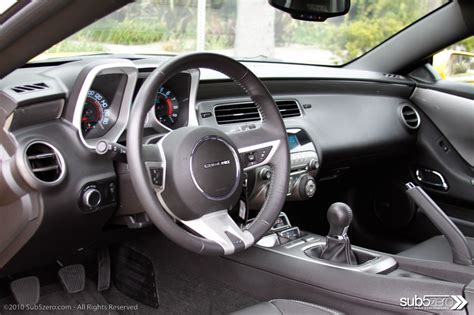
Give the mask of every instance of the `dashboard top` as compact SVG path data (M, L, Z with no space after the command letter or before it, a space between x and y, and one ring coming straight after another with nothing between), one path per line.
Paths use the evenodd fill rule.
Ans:
M405 77L397 75L368 71L349 69L341 67L318 66L314 65L258 61L241 61L246 66L261 79L297 79L301 78L310 79L336 79L377 81L391 83L410 84L413 82ZM36 75L46 72L47 76L49 72L54 77L66 78L69 71L74 72L87 65L94 64L101 64L129 60L145 73L148 70L156 68L158 65L171 58L171 56L162 56L158 57L119 55L112 58L109 54L102 56L85 56L81 58L70 59L66 58L56 59L50 62L44 62L30 63L8 75L0 81L0 89L3 89L10 84L14 84L20 81L25 81L25 75ZM201 80L220 80L228 78L217 72L207 69L202 71Z
M110 58L106 56L95 56L69 62L63 60L55 64L31 64L12 73L0 81L0 97L5 98L16 119L7 120L7 129L36 124L61 117L72 124L79 132L82 143L90 149L94 149L98 140L105 139L114 142L123 138L133 100L141 84L152 71L170 57L160 57L136 59ZM318 140L323 147L340 149L351 139L352 144L366 149L368 143L376 144L389 139L400 139L408 135L398 123L397 110L402 103L407 102L415 85L410 79L396 75L332 67L245 61L245 65L264 81L277 102L294 102L300 114L295 117L285 118L287 128L304 128L314 137L325 134L326 138ZM249 99L225 75L206 69L200 69L181 74L167 83L158 91L155 107L149 114L145 127L150 129L152 134L164 133L173 128L188 125L204 125L231 131L249 125L240 123L222 124L216 122L214 110L217 105L248 103ZM370 134L371 128L382 127L383 120L376 124L368 123L364 114L369 109L381 115L387 115L387 107L394 115L387 118L393 126L380 135ZM328 128L334 130L335 126L328 126L329 120L321 121L321 116L335 120L343 118L350 112L360 116L347 121L346 131L353 129L352 139L347 138L342 130L328 134ZM29 111L30 119L27 123L15 122L25 119L24 111ZM346 94L353 95L349 103ZM55 106L47 106L47 102L53 102ZM258 125L260 119L256 119L253 123ZM313 108L305 108L309 103ZM383 103L392 105L377 106ZM23 111L14 110L24 107Z
M60 98L69 99L78 80L85 76L93 69L101 68L105 65L124 64L131 67L136 67L139 74L151 72L160 64L171 57L164 56L149 58L118 58L110 58L110 56L86 56L79 60L63 58L56 62L44 63L33 63L17 70L0 80L0 91L13 100L18 107L29 104ZM309 65L246 61L242 63L263 80L328 80L374 82L414 86L414 82L408 78L397 75L357 70L353 70L337 67L328 67ZM199 82L230 80L218 72L206 69L201 69ZM36 84L38 83L44 84L47 88L18 93L15 88Z

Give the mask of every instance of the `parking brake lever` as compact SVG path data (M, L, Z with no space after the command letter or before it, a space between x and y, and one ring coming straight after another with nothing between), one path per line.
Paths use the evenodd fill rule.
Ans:
M453 262L460 265L472 265L472 254L465 237L455 224L451 220L426 193L421 187L415 185L411 182L404 185L407 189L406 192L408 196L421 210L446 238L452 250Z

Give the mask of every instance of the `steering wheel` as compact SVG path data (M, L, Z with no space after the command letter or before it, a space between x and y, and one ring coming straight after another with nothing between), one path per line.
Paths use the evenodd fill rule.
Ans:
M243 250L251 246L267 232L277 218L283 206L288 189L289 157L286 129L273 98L262 82L248 69L240 63L232 59L221 55L209 53L193 53L173 58L161 65L150 74L140 89L134 102L127 131L127 155L132 183L140 201L150 219L167 237L179 245L195 253L206 255L229 255ZM234 132L226 133L216 128L189 126L170 131L155 144L143 144L143 132L146 115L153 106L157 90L169 79L180 72L200 68L208 68L225 74L240 85L256 105L261 115L261 125L257 128ZM239 202L244 179L243 173L262 165L269 165L273 171L266 199L258 215L253 222L242 230L227 213Z

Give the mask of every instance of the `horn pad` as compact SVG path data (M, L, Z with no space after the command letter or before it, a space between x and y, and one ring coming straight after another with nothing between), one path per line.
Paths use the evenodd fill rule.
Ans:
M162 152L165 152L165 176L164 189L158 194L168 209L173 209L172 215L182 220L191 220L216 211L232 209L240 197L242 186L242 178L241 174L242 166L237 150L225 133L217 129L205 127L185 127L173 131L164 138L160 144L163 148Z
M240 167L237 153L235 149L223 138L216 136L209 136L201 139L192 151L190 164L191 168L191 175L195 185L204 195L210 199L217 200L222 200L228 198L236 189L239 182L240 172Z

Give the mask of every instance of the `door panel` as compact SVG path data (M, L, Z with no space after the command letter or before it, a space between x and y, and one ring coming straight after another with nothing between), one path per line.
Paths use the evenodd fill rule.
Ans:
M474 100L437 91L421 88L417 88L413 94L412 99L419 107L433 122L448 139L459 154L472 166L474 166ZM474 84L472 87L474 91Z
M467 234L474 235L474 117L474 85L470 97L462 97L445 92L430 89L426 87L416 89L412 96L412 100L417 106L420 112L421 121L416 148L411 163L411 171L414 180L423 187L442 208ZM447 185L446 189L425 184L420 181L416 173L416 169L424 169L437 172L443 177Z

